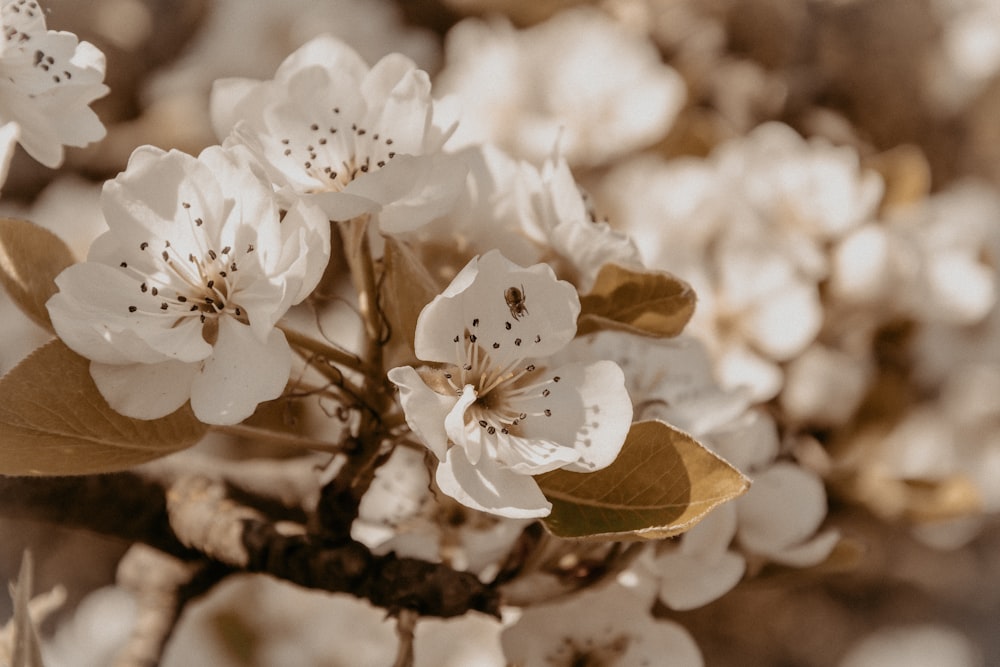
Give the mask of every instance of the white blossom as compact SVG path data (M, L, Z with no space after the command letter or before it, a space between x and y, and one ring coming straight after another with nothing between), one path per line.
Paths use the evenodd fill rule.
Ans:
M572 667L576 665L619 665L633 667L653 667L666 664L676 667L701 667L703 660L697 645L683 627L671 621L652 618L645 598L616 582L576 594L563 601L528 607L515 624L503 631L501 639L505 655L509 663L525 667Z
M540 168L526 161L514 159L496 146L484 144L465 149L462 154L469 168L464 191L453 209L446 215L422 227L412 235L416 247L426 247L436 256L427 262L441 267L445 248L461 259L458 267L463 266L471 256L495 249L520 265L548 262L562 278L570 280L582 291L588 291L603 264L612 263L633 268L642 267L639 251L630 237L597 219L585 194L575 180L565 159L557 154L547 158Z
M532 476L560 468L580 472L597 471L615 460L631 424L632 410L621 369L613 362L571 363L552 369L544 361L574 339L580 306L576 291L570 284L556 279L550 267L542 264L522 269L493 250L471 261L443 293L426 306L418 318L415 343L416 357L436 366L419 371L409 366L392 368L388 378L400 388L400 399L410 428L438 459L435 480L441 491L469 507L514 518L545 517L551 508Z
M638 240L648 266L669 271L690 282L700 300L689 329L707 342L717 363L717 373L724 388L749 387L757 401L769 400L781 392L783 381L782 363L797 357L814 341L823 324L824 312L819 286L831 274L827 246L863 226L873 217L884 187L877 173L861 169L858 156L851 148L833 146L821 140L806 141L787 126L771 122L756 129L749 136L721 144L708 159L670 162L643 156L612 170L598 193L625 231Z
M352 537L368 546L377 554L392 552L399 556L418 558L432 562L445 562L455 570L475 572L484 580L495 572L529 521L486 514L466 507L446 497L435 496L430 489L430 477L423 463L423 453L411 448L397 446L387 462L376 471L375 479L361 501L358 518L351 526Z
M571 165L598 165L632 150L651 144L666 134L685 98L684 84L677 73L662 62L653 44L626 30L603 12L587 8L562 11L547 21L520 32L501 18L488 23L470 18L453 27L446 37L446 64L437 81L438 93L456 95L462 103L463 119L452 144L462 146L486 141L500 145L516 156L540 163L558 143Z
M588 356L611 358L623 367L639 419L659 418L689 433L750 477L753 485L745 495L721 507L658 553L651 566L660 579L660 598L673 609L697 608L723 595L740 581L746 569L746 556L751 554L794 567L806 567L824 560L839 540L839 532L831 530L816 534L827 514L825 490L818 475L796 464L777 460L779 444L776 426L771 418L752 408L752 397L747 390L726 391L718 387L707 351L699 341L686 335L668 341L654 341L617 332L604 332L576 340L572 348L589 348Z
M105 128L88 104L108 93L108 89L103 83L105 68L104 55L89 42L81 42L70 32L47 30L43 8L34 0L1 0L0 8L0 124L15 123L19 129L18 140L27 153L47 167L56 167L63 161L63 145L83 146L105 136Z
M329 258L329 224L318 211L300 204L282 212L271 189L216 146L196 157L142 146L133 153L126 171L105 185L101 203L109 229L92 245L87 262L70 266L56 280L60 290L47 304L57 333L69 347L92 361L91 372L99 390L113 408L128 416L148 419L167 415L189 400L197 417L206 423L233 424L247 418L259 402L275 398L284 390L291 366L291 351L277 323L290 306L304 299L318 282Z
M226 138L225 146L244 146L284 195L290 198L300 197L322 209L331 220L344 220L365 214L377 214L383 232L408 231L447 211L458 195L465 170L464 163L439 151L453 127L438 125L429 76L401 54L390 54L370 68L353 49L331 37L319 37L302 46L280 65L273 80L225 79L216 82L212 95L212 120L219 138Z

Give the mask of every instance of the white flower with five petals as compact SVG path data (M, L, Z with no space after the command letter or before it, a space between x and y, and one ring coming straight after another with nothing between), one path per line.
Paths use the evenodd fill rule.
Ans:
M423 309L417 321L415 356L435 366L419 371L407 365L389 370L388 378L400 388L400 400L410 429L438 458L435 480L440 490L468 507L513 518L545 517L552 509L532 476L560 468L587 473L607 466L617 457L631 424L632 408L620 367L611 361L573 362L551 369L544 361L574 339L580 306L576 290L568 283L557 280L551 268L543 264L523 268L507 260L496 250L472 260L456 277L448 288Z
M211 104L212 120L216 131L227 147L244 146L286 197L300 197L320 207L332 220L346 220L364 214L377 214L382 230L389 233L411 230L448 210L460 193L466 168L462 161L439 151L453 128L437 126L429 76L402 54L390 54L370 68L352 48L330 36L313 39L288 57L277 70L274 80L222 79L214 85Z
M151 419L169 414L190 399L195 415L205 423L234 424L251 415L258 403L278 397L284 389L291 369L291 350L281 330L274 327L290 306L305 299L320 279L330 256L329 223L319 211L301 204L282 211L271 188L219 147L209 148L198 157L142 146L132 154L126 171L104 185L102 205L109 230L95 240L86 262L69 267L55 280L60 289L47 303L56 333L73 350L92 361L90 370L99 390L113 408L129 417Z
M103 83L105 68L104 55L89 42L81 42L70 32L47 30L43 10L35 0L0 0L0 125L13 122L17 124L19 131L18 141L31 156L47 167L57 167L63 160L63 145L83 146L104 137L105 128L88 104L108 93L108 88Z

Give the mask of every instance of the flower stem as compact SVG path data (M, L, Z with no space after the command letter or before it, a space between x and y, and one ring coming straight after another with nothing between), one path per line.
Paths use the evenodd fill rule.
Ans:
M383 332L383 319L378 307L378 291L374 265L368 233L369 215L362 215L340 224L344 248L344 253L358 297L359 308L363 317L368 344L363 357L375 366L380 359L374 359L371 355L380 356Z
M282 431L278 431L244 424L218 425L212 427L213 430L235 436L249 438L266 441L278 445L335 453L339 453L343 450L342 445L326 441L300 436Z
M313 353L337 364L371 377L375 376L377 371L366 363L360 357L313 338L279 323L278 328L284 333L289 344Z

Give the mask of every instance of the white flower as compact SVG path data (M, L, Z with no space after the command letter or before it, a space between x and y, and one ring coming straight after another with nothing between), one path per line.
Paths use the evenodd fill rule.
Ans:
M105 68L104 55L89 42L79 42L73 33L47 30L43 10L35 0L0 0L0 123L16 123L19 128L19 141L29 155L48 167L57 167L63 160L63 145L82 146L102 138L106 131L97 116L87 105L107 93L108 89L103 83Z
M493 251L471 261L443 293L426 306L417 320L415 356L437 367L421 372L408 366L391 369L388 378L401 389L400 399L411 431L439 458L435 480L443 492L469 507L514 518L546 516L551 508L532 476L560 468L585 473L608 466L618 455L631 423L632 411L621 370L614 362L571 363L550 370L542 359L556 353L574 338L580 306L576 292L570 284L557 280L547 264L522 268Z
M654 667L668 664L674 667L701 667L703 660L697 645L683 627L671 621L655 619L651 616L648 603L643 596L616 583L581 592L561 602L528 607L517 622L502 633L501 640L508 663L524 667L572 667L578 665L617 665L633 667Z
M585 196L576 182L565 159L559 156L550 156L540 168L530 163L513 159L497 147L486 144L471 147L461 152L469 168L464 195L448 214L417 230L414 246L427 248L435 256L426 263L441 266L442 248L453 248L462 260L453 264L455 270L466 263L470 256L496 248L514 262L524 265L545 261L553 266L558 275L575 283L581 291L589 291L602 265L609 263L635 268L642 267L638 249L628 236L611 228L608 223L596 220Z
M465 20L452 28L446 39L446 67L436 81L438 92L456 94L463 105L463 119L452 145L466 145L487 141L502 146L516 156L541 163L558 143L572 165L598 165L657 141L667 133L686 96L683 81L673 69L664 65L654 45L643 37L628 31L606 14L590 7L560 12L549 21L520 32L504 21Z
M319 211L300 205L282 212L271 189L247 170L240 168L222 148L210 148L197 157L142 146L133 153L125 172L106 184L101 201L109 229L94 242L87 262L70 266L56 280L60 290L47 304L58 336L76 352L92 360L91 373L101 393L116 410L130 417L152 419L171 413L189 399L197 417L206 423L234 424L249 416L259 402L277 397L286 386L292 354L283 333L274 326L290 306L304 299L318 282L329 258L329 224Z
M446 498L437 497L431 492L429 474L423 463L424 453L412 448L397 447L387 461L377 469L373 483L361 501L358 518L351 526L352 537L368 546L377 554L393 552L399 556L419 558L433 562L446 562L452 569L474 572L484 581L495 573L530 520L506 518L475 511Z
M839 539L839 532L831 530L816 534L827 513L825 489L816 474L795 464L775 460L779 453L779 438L773 419L752 407L751 397L747 391L723 391L716 383L706 350L699 341L686 335L667 341L640 338L617 332L603 332L575 340L571 352L588 347L590 356L614 359L625 371L629 389L641 419L660 418L686 431L752 478L753 484L747 494L713 511L707 518L659 552L651 568L660 575L660 597L673 609L689 609L702 606L728 592L742 577L746 568L745 553L763 556L769 560L796 567L812 566L827 557Z
M458 196L465 171L464 163L439 151L451 130L436 126L429 76L402 54L390 54L370 68L353 49L328 36L310 41L287 58L278 69L273 80L224 79L216 82L212 96L212 120L219 137L227 137L225 146L243 145L287 196L300 197L320 207L331 220L345 220L367 213L377 213L383 232L406 231L444 213Z
M839 667L906 667L917 664L932 665L939 667L981 667L986 664L983 654L983 648L978 646L961 630L940 623L923 623L897 626L891 625L880 627L853 644L839 663Z

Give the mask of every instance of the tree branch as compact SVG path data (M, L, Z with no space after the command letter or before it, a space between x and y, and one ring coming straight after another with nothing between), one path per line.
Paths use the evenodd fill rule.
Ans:
M454 617L472 610L498 616L499 594L470 574L457 572L443 565L394 555L376 556L363 545L351 540L348 532L333 534L308 534L296 519L308 516L301 508L287 507L305 501L306 489L299 489L294 493L262 494L261 470L251 465L253 474L241 475L241 462L224 462L229 474L212 474L211 466L191 466L182 455L122 473L94 476L40 478L0 477L0 516L38 520L89 530L135 542L141 542L186 561L207 557L232 569L269 574L307 588L352 594L393 612L406 609L428 616ZM295 477L294 471L310 470L312 463L267 461L277 477ZM185 474L193 468L210 476Z

